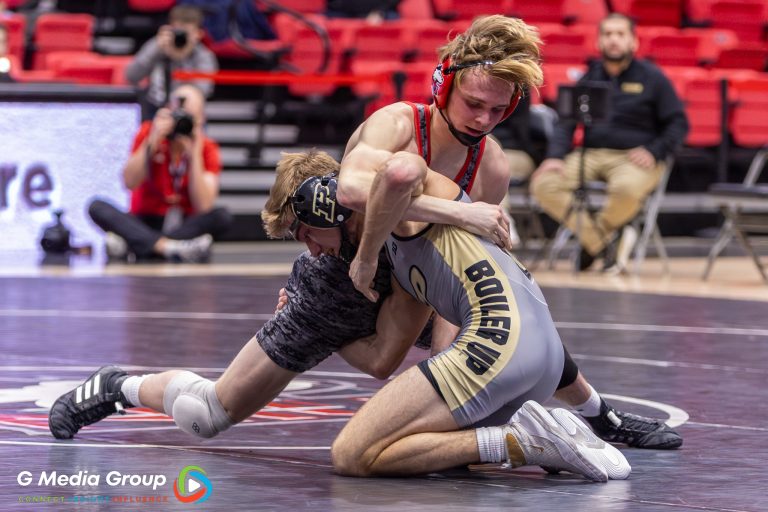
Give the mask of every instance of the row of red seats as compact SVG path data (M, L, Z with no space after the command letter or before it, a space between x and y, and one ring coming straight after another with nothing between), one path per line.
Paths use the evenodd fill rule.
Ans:
M768 117L764 114L768 106L768 74L745 69L707 69L695 67L664 66L664 71L684 102L691 129L685 142L688 146L709 147L720 145L721 139L720 123L722 106L721 95L721 80L726 80L728 84L729 130L736 144L745 147L760 147L768 143ZM537 102L553 103L556 99L558 87L578 80L586 70L586 65L544 64L545 85L533 94L532 101Z
M397 62L420 62L435 63L437 59L436 49L447 42L450 34L456 34L467 28L468 20L447 23L435 20L406 20L391 21L380 25L371 25L362 20L338 19L327 19L320 15L309 15L310 19L327 30L331 45L330 62L326 72L363 72L368 69ZM741 43L735 33L726 29L654 27L638 27L640 43L638 56L654 59L659 65L702 65L721 68L745 68L760 71L765 70L768 59L768 43ZM581 63L598 56L596 26L587 24L565 25L542 23L538 25L544 43L543 60L547 63ZM305 73L318 71L323 55L323 47L319 36L312 30L285 15L276 15L273 22L281 40L290 50L286 60Z
M32 70L23 70L21 64L24 54L24 36L26 28L26 18L20 14L13 14L2 19L2 23L8 28L9 40L9 51L14 78L20 81L61 81L91 84L125 84L124 71L132 56L107 56L92 52L94 18L86 14L48 13L39 16L36 21L33 40L35 47Z
M756 41L762 39L764 26L768 23L768 4L763 0L611 0L612 8L633 18L641 25L656 25L682 27L684 15L689 23L733 30L743 41ZM532 23L591 23L599 21L608 13L605 0L474 0L470 2L466 0L403 0L398 8L401 18L409 19L470 20L480 14L504 14L520 17ZM319 14L325 11L325 0L280 0L281 4L306 14Z

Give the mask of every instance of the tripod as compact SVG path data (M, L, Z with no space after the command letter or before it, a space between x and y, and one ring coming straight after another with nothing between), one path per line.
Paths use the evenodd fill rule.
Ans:
M561 118L573 120L583 128L583 139L579 154L578 177L578 185L573 194L573 200L565 214L563 222L567 221L572 215L576 214L576 224L575 233L578 239L581 234L585 217L589 217L592 221L594 226L599 229L594 218L594 211L590 204L589 195L585 174L586 150L586 141L591 127L594 122L606 119L609 114L610 87L606 84L586 82L571 86L560 86L557 101L558 112ZM578 273L581 265L581 251L577 251L573 273Z

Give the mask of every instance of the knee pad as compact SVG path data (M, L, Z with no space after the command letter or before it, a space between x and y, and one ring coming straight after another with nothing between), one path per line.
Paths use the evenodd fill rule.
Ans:
M184 371L171 380L165 390L163 400L165 412L173 417L174 421L180 429L190 434L204 438L211 438L230 427L232 422L218 399L216 395L214 382L188 371Z

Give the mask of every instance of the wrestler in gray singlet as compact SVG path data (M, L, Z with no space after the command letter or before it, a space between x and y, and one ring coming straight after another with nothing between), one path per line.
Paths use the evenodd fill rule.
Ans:
M562 375L564 359L563 347L544 298L538 286L516 259L493 244L458 227L447 225L430 225L415 236L407 237L390 236L385 245L393 268L393 273L402 287L417 299L433 307L440 316L461 327L460 333L449 348L419 364L420 368L449 407L459 427L496 422L506 422L514 411L527 400L542 402L552 396ZM459 200L469 202L468 196L462 192Z

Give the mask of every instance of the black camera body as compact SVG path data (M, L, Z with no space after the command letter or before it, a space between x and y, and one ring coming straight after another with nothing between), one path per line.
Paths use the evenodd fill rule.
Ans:
M171 115L173 119L174 123L172 131L168 136L168 139L173 139L177 136L191 136L194 128L194 119L192 115L183 109L185 98L183 97L178 97L178 106L171 111Z
M186 30L179 28L173 28L173 43L175 47L179 49L183 48L187 45L188 41L188 35Z
M174 122L173 129L167 138L172 139L179 135L184 136L191 136L194 126L194 119L189 113L179 107L171 112Z

